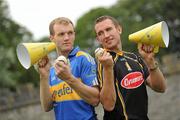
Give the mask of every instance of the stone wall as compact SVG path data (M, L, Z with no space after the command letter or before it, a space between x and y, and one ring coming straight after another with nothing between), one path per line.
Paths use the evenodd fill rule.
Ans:
M157 93L148 88L149 106L149 114L150 120L180 120L180 73L176 73L176 74L170 76L166 76L167 84L167 91L166 89L165 93Z
M149 104L149 116L150 120L180 120L180 113L179 115L180 107L180 73L169 76L166 76L167 82L167 89L165 93L161 94L162 93L157 93L148 88ZM5 105L0 104L0 109L1 107L0 114L0 120L52 120L54 119L54 115L53 111L49 112L44 112L41 108L38 95L39 95L39 92L37 92L38 90L36 92L37 95L36 96L37 98L33 101L32 97L29 103L29 100L20 101L22 102L21 104L18 102L14 102L12 105L12 98L8 96L10 103L5 103L9 105ZM101 105L100 104L97 108L96 106L96 111L98 115L99 120L102 120L103 116L103 110ZM6 108L1 106L9 106ZM1 95L0 99L4 98ZM15 104L18 103L17 105Z
M53 112L44 112L41 107L40 103L39 94L39 88L34 88L32 84L27 84L17 88L16 92L11 92L10 90L6 89L1 89L0 92L0 120L50 120L54 119L54 117Z
M165 93L158 93L153 91L148 87L147 87L149 102L148 111L149 109L148 115L150 120L180 120L180 73L177 73L170 76L166 76L167 84L167 91L166 89ZM102 107L100 104L96 109L98 114L98 118L101 118L98 120L102 120L103 112Z
M162 62L161 67L163 71L164 74L169 75L176 74L180 72L180 53L174 53L176 54L171 54L163 56L162 58Z
M23 106L13 109L10 109L5 111L1 111L0 114L0 120L54 120L54 114L51 110L51 112L43 112L41 108L40 103L36 103L34 104L30 104Z
M165 74L167 81L167 89L165 93L161 94L162 93L157 93L148 88L149 104L149 116L150 120L180 120L180 67L180 62L179 58L175 55L167 55L169 56L165 56L162 60L164 64L160 65L161 68ZM49 112L44 112L41 108L39 96L39 88L34 88L32 84L27 84L17 88L16 92L12 92L7 89L0 89L0 120L52 120L54 119L54 115L53 111ZM99 120L102 120L103 116L103 110L101 104L97 107L96 106L96 111L98 115Z

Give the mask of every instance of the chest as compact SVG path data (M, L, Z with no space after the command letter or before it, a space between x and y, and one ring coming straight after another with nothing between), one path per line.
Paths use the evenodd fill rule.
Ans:
M114 68L115 74L117 77L122 78L128 74L134 72L141 72L143 75L143 69L141 64L135 59L127 57L119 56L117 60L115 60L115 63Z
M118 80L118 82L119 86L120 86L126 89L132 89L137 88L142 85L142 84L144 81L144 72L141 64L135 59L125 57L121 56L123 57L120 56L115 62L114 70L114 74L116 79L114 80Z

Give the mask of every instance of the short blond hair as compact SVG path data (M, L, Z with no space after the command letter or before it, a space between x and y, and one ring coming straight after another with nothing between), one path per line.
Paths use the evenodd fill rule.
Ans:
M56 19L52 20L49 26L49 29L50 35L54 35L54 29L53 28L55 24L64 24L65 25L72 24L72 25L74 29L74 26L71 20L65 17L57 17L59 18L54 18Z

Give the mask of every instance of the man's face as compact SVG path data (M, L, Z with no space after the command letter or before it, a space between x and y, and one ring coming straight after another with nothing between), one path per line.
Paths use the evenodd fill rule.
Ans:
M75 38L75 34L74 29L72 25L73 24L55 24L53 28L54 30L54 35L52 35L50 36L52 41L55 42L57 48L59 52L70 52L73 48Z
M105 20L104 20L100 22L95 25L95 30L97 37L97 39L102 46L107 49L112 50L119 50L119 46L121 46L120 43L120 38L121 28L119 27L115 27L115 26L112 22L111 20L107 19Z

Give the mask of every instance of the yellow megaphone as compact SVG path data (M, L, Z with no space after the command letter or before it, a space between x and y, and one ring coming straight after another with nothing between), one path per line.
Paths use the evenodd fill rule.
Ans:
M56 47L54 43L52 42L45 42L43 43L22 43L18 44L17 48L16 49L18 59L23 67L27 69L31 67L33 65L39 61L37 60L39 60L45 56L50 52L54 50Z
M129 35L129 40L135 42L139 44L137 45L143 44L141 43L148 44L154 45L154 51L152 52L157 53L159 51L159 47L168 47L169 43L169 32L168 27L165 21L162 21L158 23L146 28L134 33Z

